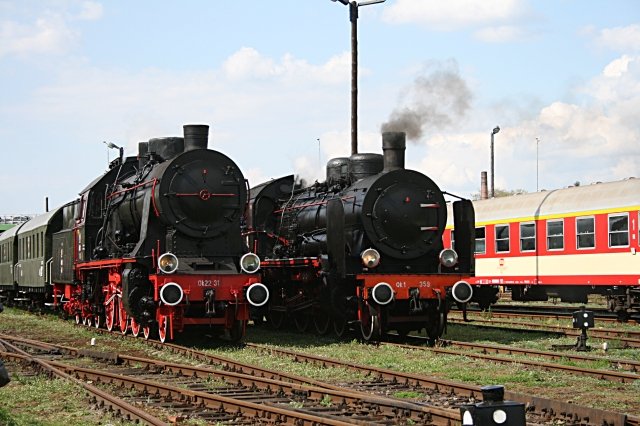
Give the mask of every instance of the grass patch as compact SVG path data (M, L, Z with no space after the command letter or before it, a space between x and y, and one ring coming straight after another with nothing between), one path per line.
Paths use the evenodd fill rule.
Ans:
M392 394L392 396L396 398L409 399L416 399L423 398L424 394L420 392L414 391L399 391Z
M12 426L66 426L70 425L91 426L109 424L114 425L128 425L100 411L92 410L88 397L83 390L65 380L53 379L43 376L23 376L18 373L13 373L11 382L6 386L0 389L0 400L2 404L0 411L0 424Z

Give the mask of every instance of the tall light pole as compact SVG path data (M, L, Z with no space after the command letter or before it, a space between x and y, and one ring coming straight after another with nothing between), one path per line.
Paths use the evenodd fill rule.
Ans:
M321 165L321 143L320 138L317 138L318 146L318 166L320 169Z
M500 131L500 127L496 126L492 131L491 136L491 146L490 144L491 158L491 198L495 198L494 177L494 135L496 134Z
M536 137L536 192L538 192L539 188L539 184L538 186L539 180L539 137Z
M351 72L352 76L351 81L351 153L355 155L358 151L357 140L357 97L358 93L357 78L358 59L357 44L357 29L358 9L359 7L373 4L382 3L387 0L364 0L359 2L346 0L332 0L333 2L337 1L349 7L351 27L351 39L352 67Z

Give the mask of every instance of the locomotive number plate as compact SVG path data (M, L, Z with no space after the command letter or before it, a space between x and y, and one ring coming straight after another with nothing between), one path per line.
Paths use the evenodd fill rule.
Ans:
M395 283L395 287L398 288L407 288L412 286L416 286L420 288L430 288L431 286L431 281L421 280L416 283L410 282L409 284L405 281L396 281Z
M196 284L200 287L218 287L222 284L220 279L216 279L210 280L207 279L203 280L198 280Z

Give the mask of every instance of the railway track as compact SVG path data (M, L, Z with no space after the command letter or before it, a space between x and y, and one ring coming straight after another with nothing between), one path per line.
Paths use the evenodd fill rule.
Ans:
M554 333L569 337L576 337L581 334L581 330L562 326L556 326L531 322L521 322L522 317L516 313L511 314L505 313L491 315L503 320L514 319L514 322L498 321L490 319L470 318L466 321L462 318L451 316L447 319L450 323L463 324L504 329L508 329L522 331L538 331ZM631 348L640 348L640 331L630 330L619 330L599 328L592 328L588 330L588 336L592 338L598 338L617 341L622 347Z
M342 388L334 389L298 384L228 371L199 367L119 354L82 351L59 345L45 345L31 340L0 336L5 340L14 342L6 346L14 347L13 343L54 350L54 356L59 357L61 353L73 360L82 356L110 363L109 370L74 366L59 359L43 361L49 365L77 378L113 385L129 390L135 389L140 392L129 398L136 402L150 400L152 405L179 410L181 416L200 418L207 421L253 424L257 419L262 421L275 417L280 422L295 424L348 424L363 422L370 424L422 424L445 425L460 421L460 415L457 409L421 405L395 399L381 397ZM225 386L211 386L208 380L214 378ZM453 398L449 397L447 406L455 406ZM4 357L12 357L6 353L0 353Z
M48 363L11 344L5 340L0 340L0 344L5 350L8 349L13 352L0 352L0 357L9 361L28 362L38 366L49 374L69 381L82 388L90 394L93 402L111 411L119 414L123 419L133 421L139 421L152 426L165 426L167 423L156 417L132 405L123 399L76 378Z
M407 349L428 351L433 353L460 356L499 363L508 364L516 363L522 365L550 371L561 371L569 374L585 376L622 383L631 383L640 380L640 375L636 373L640 370L640 361L607 359L602 357L574 355L518 348L508 346L479 344L446 340L441 340L438 347L427 347L401 343L385 342L384 345L389 345ZM558 361L568 361L576 363L593 362L608 362L611 367L619 370L612 370L594 369L563 364L551 363L534 360L535 357ZM512 355L529 358L510 358L500 357L493 354ZM426 343L427 339L415 337L410 338L420 343ZM450 350L443 347L454 347L465 350ZM468 352L471 350L477 351L481 353ZM624 368L628 371L618 371Z
M575 306L538 305L494 304L489 310L482 311L477 305L471 305L467 306L467 312L477 313L482 312L489 313L517 313L523 315L542 315L562 317L571 317L573 313L580 310L585 305ZM586 306L585 309L592 312L598 321L609 322L640 322L640 314L634 313L629 314L629 316L621 318L618 314L602 307L592 307ZM455 312L463 312L456 305L451 308Z
M184 347L171 344L163 344L157 341L136 339L161 351L176 353L229 371L242 373L254 377L268 378L285 382L303 384L314 387L339 391L345 391L345 386L351 387L357 392L371 397L371 393L382 394L404 389L419 390L436 403L442 394L454 397L442 400L443 405L474 403L481 400L481 392L478 386L461 385L446 381L436 380L422 376L416 376L380 369L371 368L356 364L347 365L338 361L319 357L315 360L307 359L308 356L290 351L277 351L273 348L256 345L246 345L260 351L267 351L272 354L282 353L299 361L312 362L325 366L330 365L367 373L374 379L367 382L342 384L338 386L286 373L279 372ZM568 424L600 425L604 424L615 425L640 425L640 421L637 417L600 410L591 409L551 400L506 392L505 398L525 402L528 410L528 424L545 424L551 421L562 421ZM90 328L94 332L105 333L127 339L135 339L131 336L124 336L97 329ZM52 345L44 344L43 350L51 350ZM628 368L632 371L636 367L631 364ZM168 402L160 400L158 404L166 404ZM335 408L336 404L331 400L330 404ZM463 345L462 341L451 344Z
M493 305L490 311L482 311L476 307L468 307L466 312L476 314L484 314L489 315L517 313L521 318L536 319L551 319L562 320L567 319L571 320L573 313L581 309L575 308L544 306L536 306L498 305ZM588 311L592 311L597 322L608 323L640 323L640 314L631 314L626 321L621 320L616 313L613 313L604 308L587 308ZM452 311L458 313L462 313L462 310L457 309L454 305Z
M252 344L246 346L275 355L287 355L299 362L305 362L317 364L326 367L342 367L366 373L376 378L379 383L386 383L386 386L392 386L398 383L406 384L426 392L434 391L476 398L480 398L480 387L438 379L422 375L401 372L358 364L351 362L297 352L268 346ZM640 417L579 406L560 401L505 391L505 399L512 400L525 403L527 408L527 424L610 425L640 425Z

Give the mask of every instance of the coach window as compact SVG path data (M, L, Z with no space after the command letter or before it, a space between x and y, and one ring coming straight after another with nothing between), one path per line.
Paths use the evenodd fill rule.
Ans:
M628 214L621 214L617 215L609 215L609 247L629 246L629 237Z
M526 223L520 223L520 252L531 251L535 251L536 247L535 232L535 222L530 222Z
M593 217L583 217L576 219L577 247L577 249L586 249L595 248L595 225Z
M496 248L496 252L509 252L510 248L509 247L509 225L496 225L495 228L496 238L495 236Z
M564 247L564 225L563 220L548 220L547 223L547 250L562 250Z
M520 252L535 251L536 247L535 234L535 222L529 222L527 223L520 223Z
M486 242L485 238L486 228L484 227L477 227L479 228L475 228L475 253L480 254L484 254L486 250Z

